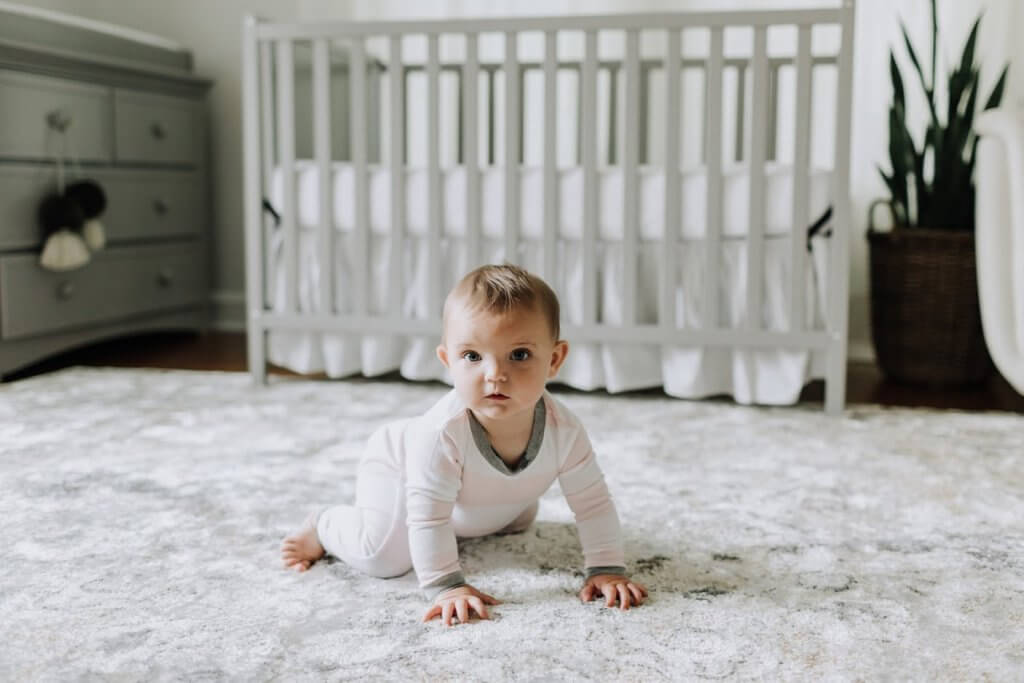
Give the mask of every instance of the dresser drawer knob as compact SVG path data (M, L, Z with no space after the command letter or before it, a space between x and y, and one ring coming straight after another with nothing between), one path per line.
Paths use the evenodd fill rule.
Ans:
M74 292L74 287L71 281L63 281L58 286L56 290L57 298L64 301L70 300Z
M169 210L168 206L163 200L159 199L155 199L152 204L153 210L158 216L163 216L167 214Z
M158 270L156 281L159 287L164 288L168 288L173 284L174 276L174 271L168 267Z
M165 139L166 135L166 132L163 126L160 123L156 122L151 125L150 130L151 134L154 139L161 140Z
M72 117L66 111L58 109L48 113L46 117L46 121L51 130L58 132L63 133L69 128L72 122Z

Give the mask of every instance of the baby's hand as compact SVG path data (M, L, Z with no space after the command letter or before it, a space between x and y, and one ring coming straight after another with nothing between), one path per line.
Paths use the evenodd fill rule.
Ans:
M647 589L641 584L631 581L625 576L610 574L596 574L588 579L579 594L580 599L585 602L591 601L598 592L606 598L606 607L614 607L617 598L622 609L629 609L630 604L640 606L648 594Z
M423 622L427 622L436 616L440 616L444 626L451 626L453 614L457 615L459 622L464 624L469 622L469 612L470 606L481 619L489 619L485 604L497 605L501 602L493 597L483 593L467 584L443 592L436 597L433 605L428 609L423 618Z

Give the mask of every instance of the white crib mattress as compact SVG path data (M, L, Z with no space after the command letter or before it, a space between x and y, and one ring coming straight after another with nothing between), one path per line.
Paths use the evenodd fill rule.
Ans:
M821 352L588 343L570 341L571 352L556 381L584 390L603 388L615 392L662 386L669 395L688 398L730 394L740 403L793 404L807 380L824 376L824 356ZM434 352L439 338L271 330L267 355L272 363L303 373L325 372L328 376L377 375L397 370L408 379L450 381ZM403 295L403 318L439 319L427 301L426 174L412 169L407 175L408 228L400 274L390 269L389 182L387 169L374 169L371 174L371 220L374 228L369 243L370 313L385 313L390 283L397 282ZM683 239L676 242L675 325L701 328L706 252L701 237L704 175L691 173L683 177ZM747 243L746 178L742 170L732 169L725 181L726 238L720 245L719 291L721 324L738 328L746 317ZM598 320L618 324L622 314L622 249L621 172L613 169L601 172L602 228L597 250ZM641 244L637 246L636 322L657 323L662 246L660 242L664 184L659 171L642 169ZM562 203L557 275L551 284L561 299L564 324L579 324L583 317L583 275L579 204L566 208L580 187L578 168L561 172ZM441 286L445 292L469 266L465 247L464 174L460 168L446 171L445 239L441 243ZM766 238L761 326L772 331L789 329L790 239ZM523 221L515 262L540 273L543 254L540 170L523 169ZM349 311L351 278L357 258L351 201L335 201L335 225L341 232L335 240L334 292L339 312ZM803 272L805 327L822 330L826 297L827 239L814 237ZM483 259L489 263L505 260L501 204L504 178L501 173L483 172ZM299 231L299 307L302 312L320 311L319 235L314 229ZM780 237L789 233L791 173L785 167L772 167L766 176L766 234ZM297 163L299 223L308 229L317 226L317 169L307 162ZM286 291L281 232L273 233L268 256L267 295L272 308L283 311ZM814 173L811 195L813 217L828 205L828 172ZM337 165L333 182L336 194L350 192L352 174L349 165ZM277 172L270 201L280 207L282 182Z
M764 233L768 235L788 234L793 224L792 215L793 168L786 165L766 164L765 175ZM663 236L665 209L665 176L663 167L643 166L638 169L639 228L642 240L659 240ZM702 238L707 220L707 174L703 168L682 171L678 191L682 237L692 239ZM749 174L745 165L727 166L723 173L723 236L732 237L745 235L750 222L749 199ZM621 238L623 229L623 167L607 167L598 170L600 236L605 239ZM583 169L577 166L558 170L560 235L568 239L581 238L583 222ZM521 235L525 238L540 238L543 233L544 197L543 166L523 166L520 172ZM503 168L489 167L480 170L482 234L495 237L504 235L506 213L504 206L505 174ZM443 197L443 234L455 236L467 234L466 169L461 166L442 169ZM424 168L408 168L405 172L406 229L409 235L427 235L429 215L428 171ZM315 228L319 223L319 170L311 160L298 160L295 165L298 223L303 228ZM371 164L368 169L370 227L374 234L389 234L391 223L391 169ZM354 166L339 162L332 164L333 225L341 231L353 231L355 224ZM831 172L817 168L809 173L809 217L821 216L829 204ZM283 171L279 166L272 175L269 200L280 211L284 196Z

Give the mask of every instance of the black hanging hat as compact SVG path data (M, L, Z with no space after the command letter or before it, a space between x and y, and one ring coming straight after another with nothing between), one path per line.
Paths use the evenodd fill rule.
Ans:
M106 242L104 227L98 218L105 210L107 202L106 196L99 184L91 180L80 180L67 186L65 196L80 205L84 215L85 222L82 232L85 240L91 250L95 251L104 247Z

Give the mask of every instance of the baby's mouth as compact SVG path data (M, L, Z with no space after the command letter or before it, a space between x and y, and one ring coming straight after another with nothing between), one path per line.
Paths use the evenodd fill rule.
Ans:
M509 398L509 397L503 394L499 393L491 393L493 394L488 394L485 398L493 400L505 400Z

